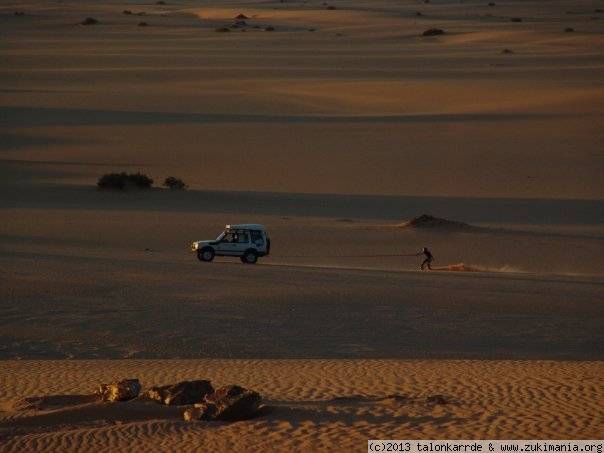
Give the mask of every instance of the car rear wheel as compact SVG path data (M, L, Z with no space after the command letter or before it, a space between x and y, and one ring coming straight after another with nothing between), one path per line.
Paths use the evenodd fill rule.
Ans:
M213 249L209 247L205 247L198 251L197 254L199 260L205 262L210 262L214 259L215 253Z
M255 264L257 261L258 257L255 251L251 250L245 252L245 253L242 257L242 261L248 264Z

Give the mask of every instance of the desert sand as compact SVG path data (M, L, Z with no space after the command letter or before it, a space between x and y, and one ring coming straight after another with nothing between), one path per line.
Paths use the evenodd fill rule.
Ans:
M207 449L322 451L327 449L365 451L367 438L598 438L603 434L604 361L604 15L601 0L457 1L361 0L314 1L175 1L139 3L106 0L1 2L0 8L0 451L164 451ZM267 407L261 418L233 424L180 421L180 410L136 401L115 405L96 403L86 397L101 381L138 377L145 387L198 377L243 385L262 393ZM253 267L227 257L201 264L189 250L190 241L215 238L227 223L265 223L272 238L273 252ZM115 171L144 172L157 181L155 189L120 193L98 191L95 183L102 174ZM468 224L470 228L406 228L404 222L425 213ZM421 258L401 256L418 252L428 245L436 257L436 272L417 272ZM169 175L183 178L191 187L182 193L158 187ZM241 13L247 24L218 34L217 28L230 27ZM428 404L426 397L443 394L448 404ZM444 29L443 36L421 37L428 28ZM96 25L79 25L87 16L99 20Z
M0 423L3 451L60 451L94 449L98 451L128 451L212 449L216 451L313 451L331 449L366 452L368 439L377 438L594 438L601 435L603 394L602 374L604 370L601 362L577 362L334 360L146 360L87 361L7 361L1 370L3 407L11 412ZM238 382L261 392L271 410L257 419L229 424L217 422L184 423L177 408L135 401L123 403L90 403L84 395L100 380L124 375L140 377L143 383L150 385L203 376L219 384L229 383L236 377ZM42 391L49 396L41 400L9 399L9 395L37 395ZM428 397L442 395L448 403L443 405L427 402Z

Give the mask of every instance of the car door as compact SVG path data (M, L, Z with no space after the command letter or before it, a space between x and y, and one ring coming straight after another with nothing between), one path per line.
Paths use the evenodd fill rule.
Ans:
M249 231L238 231L236 236L235 245L235 250L237 254L242 255L250 246L250 235Z
M217 253L221 255L233 255L237 254L237 234L229 231L224 236L219 242L216 247Z

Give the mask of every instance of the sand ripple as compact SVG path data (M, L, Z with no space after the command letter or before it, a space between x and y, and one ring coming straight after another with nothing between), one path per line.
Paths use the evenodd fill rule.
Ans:
M1 450L8 452L37 451L165 451L211 445L216 449L263 450L292 449L314 451L334 446L363 452L368 438L597 438L604 423L601 408L604 404L604 364L599 362L499 361L301 360L117 360L113 361L7 361L0 371L0 401L4 412L0 413ZM185 423L180 420L180 410L142 402L107 404L91 402L81 395L91 391L98 382L133 376L139 377L145 386L168 383L182 379L209 378L217 384L236 383L256 389L263 394L269 407L265 416L253 420L229 425L218 423ZM426 398L442 394L448 404L431 403ZM55 395L50 398L32 399L32 395Z

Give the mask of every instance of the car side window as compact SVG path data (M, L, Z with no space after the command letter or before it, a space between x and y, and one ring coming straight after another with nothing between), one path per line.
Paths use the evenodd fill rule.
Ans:
M264 243L264 239L261 232L259 231L253 230L255 231L251 231L251 238L253 243L259 246L263 245Z
M249 234L246 232L242 232L237 235L237 242L240 243L249 243Z

